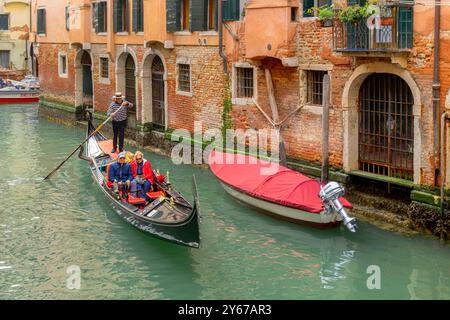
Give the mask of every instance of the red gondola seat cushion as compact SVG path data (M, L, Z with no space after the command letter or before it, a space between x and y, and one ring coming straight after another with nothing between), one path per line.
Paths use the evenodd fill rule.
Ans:
M160 191L156 192L148 192L147 195L150 199L154 200L159 198L160 197L165 195L164 192Z

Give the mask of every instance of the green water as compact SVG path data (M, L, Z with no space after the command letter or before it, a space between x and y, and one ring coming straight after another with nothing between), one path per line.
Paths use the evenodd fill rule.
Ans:
M163 172L170 170L172 183L184 194L191 198L191 175L196 174L202 210L202 247L197 250L171 244L154 238L135 229L116 216L109 203L94 183L84 161L74 157L49 182L41 183L42 178L55 167L84 136L83 130L49 122L38 115L38 108L31 106L2 106L0 110L0 199L0 299L299 299L450 299L450 247L428 238L419 236L409 238L380 230L370 225L361 223L357 234L351 234L344 229L320 230L293 225L261 215L237 203L229 197L208 170L189 166L174 166L169 158L145 152L146 156ZM366 283L369 276L366 269L372 265L380 266L381 273L381 289L369 290ZM67 288L67 268L73 265L79 266L81 271L80 289L71 290Z

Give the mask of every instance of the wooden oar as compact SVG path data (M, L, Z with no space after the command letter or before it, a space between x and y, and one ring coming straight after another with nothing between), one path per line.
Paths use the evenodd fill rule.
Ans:
M119 109L108 117L103 123L98 126L96 130L89 135L73 152L59 165L42 180L44 181L46 180L51 176L60 168L64 165L64 163L68 161L82 146L85 143L92 137L100 131L104 125L116 115L119 110L124 106L122 105Z

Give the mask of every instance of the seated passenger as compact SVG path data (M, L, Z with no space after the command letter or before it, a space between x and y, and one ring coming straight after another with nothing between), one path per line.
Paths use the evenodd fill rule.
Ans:
M113 191L118 194L119 190L126 191L133 188L133 184L136 190L136 183L133 178L132 170L130 164L126 163L126 156L125 152L121 152L118 157L118 161L110 165L108 180L113 183Z
M135 179L137 188L138 196L142 198L148 199L147 193L150 191L154 182L154 176L150 162L144 159L142 152L136 151L134 156L134 160L131 164L132 171L134 179ZM134 191L132 187L132 192Z

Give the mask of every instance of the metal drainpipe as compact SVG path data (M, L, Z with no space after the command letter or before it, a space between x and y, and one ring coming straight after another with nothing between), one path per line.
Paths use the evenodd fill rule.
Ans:
M440 70L439 66L440 54L439 55L440 47L440 8L441 0L435 0L435 14L434 37L434 55L433 78L433 111L434 133L434 138L435 168L439 167L438 166L439 160L439 149L440 145L439 140L439 129L440 89L440 76L439 74Z
M440 194L441 202L440 204L441 216L443 219L444 213L444 196L445 180L445 176L444 172L445 170L445 166L444 162L445 156L444 152L445 148L444 148L446 128L446 120L450 118L450 113L446 111L442 114L441 119L440 142L440 179L441 183ZM443 230L441 230L440 238L443 240Z
M218 0L218 19L219 47L219 54L222 59L223 59L224 67L224 71L227 75L228 73L228 65L227 58L224 52L223 51L223 4L222 0Z

